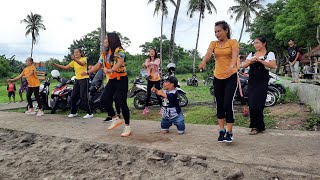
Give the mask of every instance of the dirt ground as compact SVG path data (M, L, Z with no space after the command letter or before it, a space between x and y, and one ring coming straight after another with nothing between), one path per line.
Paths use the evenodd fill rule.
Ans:
M310 116L312 112L311 111L308 107L302 104L296 103L288 103L284 104L278 104L275 106L266 109L270 112L269 114L276 123L275 129L295 130L300 130L304 129L304 124Z
M92 179L118 179L122 180L129 179L145 180L154 179L174 179L178 180L191 179L225 179L229 180L248 179L262 180L295 179L314 179L309 176L296 176L289 173L285 175L270 172L270 169L264 169L263 167L240 164L236 164L212 158L201 156L193 156L174 153L169 153L156 150L151 150L135 147L126 147L126 146L87 142L65 138L49 136L4 129L0 129L0 179L22 179L26 180L33 179L55 180Z

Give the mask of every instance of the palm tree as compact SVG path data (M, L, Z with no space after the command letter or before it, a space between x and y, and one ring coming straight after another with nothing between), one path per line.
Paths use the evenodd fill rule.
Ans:
M244 28L244 26L248 27L250 23L251 14L253 13L253 14L257 15L259 14L257 10L263 8L261 4L260 3L264 0L234 0L238 5L230 7L228 11L228 13L231 13L237 16L235 18L236 23L238 21L243 17L243 19L241 31L240 36L238 42L241 40ZM231 15L231 20L233 17L233 15Z
M210 15L211 14L213 9L216 13L216 8L212 2L210 1L212 0L190 0L189 2L187 14L191 16L189 17L192 18L194 13L197 12L199 12L198 29L196 44L196 46L193 53L193 73L195 73L195 63L197 50L199 38L200 29L201 19L204 19L205 16L204 16L206 9Z
M177 22L178 15L181 2L181 0L177 0L176 7L173 20L172 25L171 36L170 41L169 52L169 56L170 62L175 63L173 58L174 54L174 49L175 43L174 45L175 34Z
M32 38L32 45L31 52L31 56L32 58L33 51L33 47L37 42L37 38L39 37L39 33L40 29L45 30L46 30L46 28L42 22L43 22L42 16L39 14L33 14L32 11L30 15L28 14L26 18L20 21L21 23L25 23L27 24L26 29L27 30L25 34L25 36L27 36L31 34Z
M160 52L161 68L160 66L161 70L161 74L162 72L162 46L163 26L163 22L164 16L167 16L168 14L168 8L166 3L169 1L170 2L175 6L177 5L175 4L174 0L148 0L148 4L153 3L151 2L155 2L155 6L154 15L154 17L156 13L158 16L158 14L160 10L162 14L161 21L161 28L160 45Z
M101 27L100 42L100 52L101 54L104 48L104 40L106 36L106 0L101 0Z

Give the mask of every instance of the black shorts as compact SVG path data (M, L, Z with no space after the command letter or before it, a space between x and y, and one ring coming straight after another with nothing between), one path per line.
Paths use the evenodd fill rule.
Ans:
M15 97L15 92L8 92L8 97Z

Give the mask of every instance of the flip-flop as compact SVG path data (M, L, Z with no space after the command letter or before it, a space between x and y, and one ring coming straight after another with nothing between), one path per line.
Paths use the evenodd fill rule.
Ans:
M259 133L259 130L255 128L252 128L250 133L248 134L251 135L255 135Z

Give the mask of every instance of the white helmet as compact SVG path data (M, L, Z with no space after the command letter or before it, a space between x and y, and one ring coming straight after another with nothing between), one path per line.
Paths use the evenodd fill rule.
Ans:
M167 65L167 69L172 68L176 68L176 65L174 63L170 63Z
M74 76L70 79L73 81L75 81L76 80L76 76Z
M51 74L53 78L58 78L60 76L60 72L57 70L53 70L52 69Z

